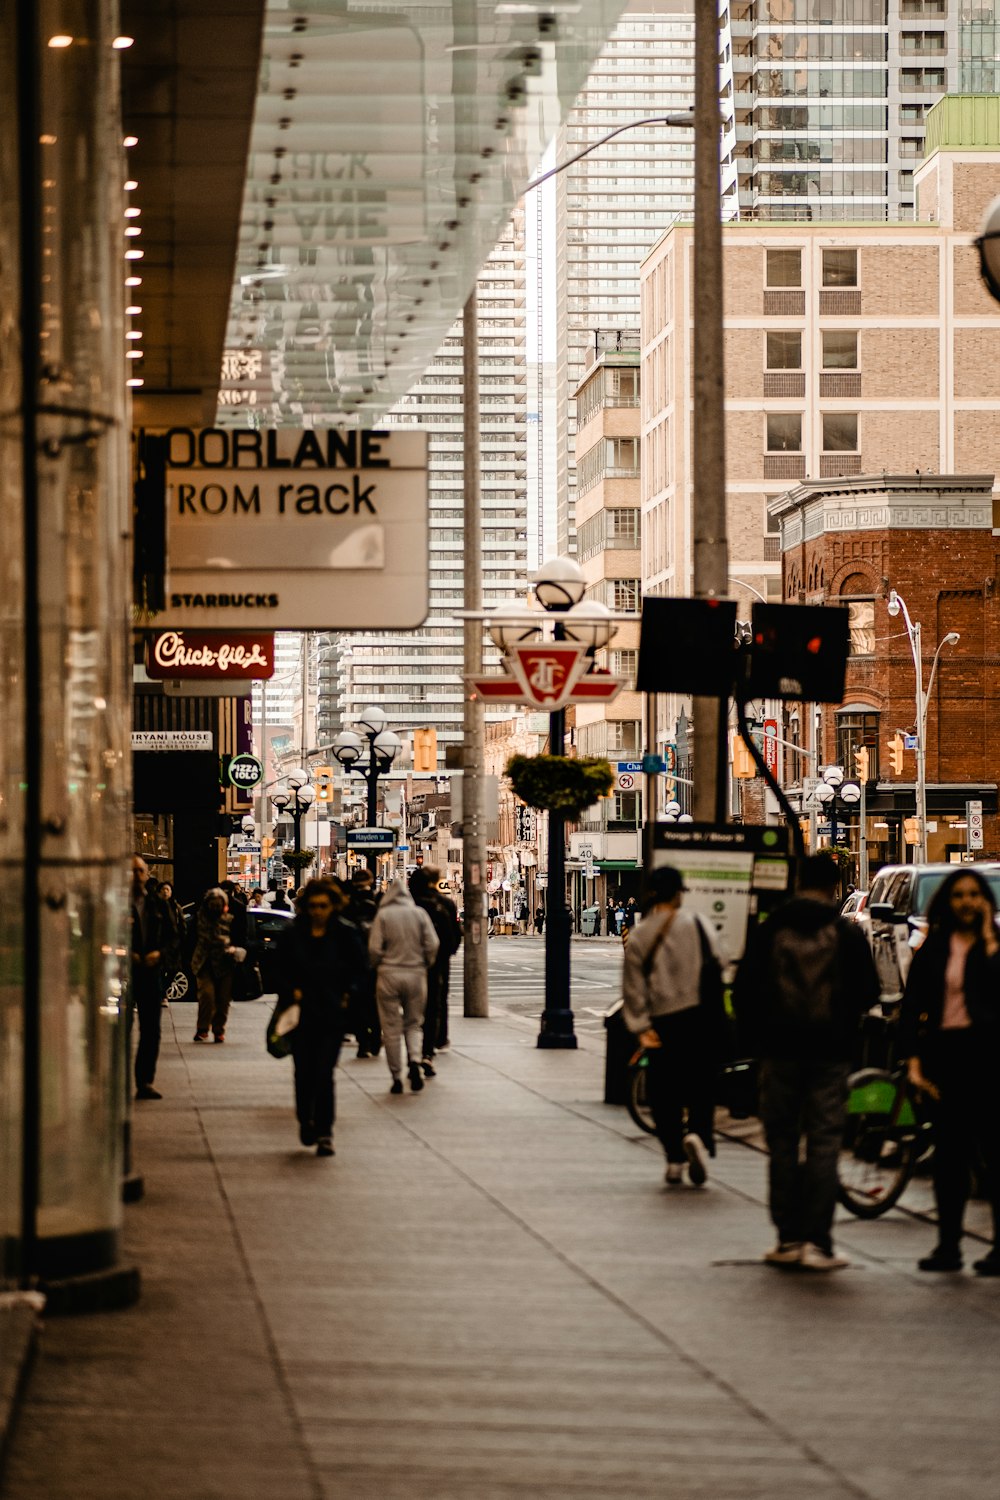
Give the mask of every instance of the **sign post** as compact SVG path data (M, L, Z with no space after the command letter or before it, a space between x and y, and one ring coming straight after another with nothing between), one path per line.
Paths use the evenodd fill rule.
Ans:
M982 801L978 799L966 801L967 843L967 849L970 853L974 851L983 850L983 808Z

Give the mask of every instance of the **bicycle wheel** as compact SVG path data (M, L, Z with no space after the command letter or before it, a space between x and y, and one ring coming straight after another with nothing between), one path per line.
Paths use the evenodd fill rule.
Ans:
M892 1123L886 1114L850 1114L838 1165L838 1197L841 1204L858 1218L873 1219L882 1215L898 1202L913 1172L918 1152L916 1136L911 1131Z
M647 1099L648 1060L644 1057L631 1067L627 1105L630 1116L638 1127L647 1133L655 1134L655 1125Z

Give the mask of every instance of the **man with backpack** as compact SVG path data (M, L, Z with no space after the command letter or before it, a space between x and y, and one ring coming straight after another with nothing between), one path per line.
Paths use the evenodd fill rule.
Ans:
M439 870L424 866L416 869L409 879L409 889L418 907L427 912L439 941L437 953L428 970L428 985L423 1038L422 1066L425 1077L436 1076L432 1061L436 1052L447 1050L449 1045L447 1006L451 959L461 945L462 931L455 905L440 889L441 874Z
M832 856L820 852L801 861L798 894L752 931L732 996L747 1053L760 1058L760 1109L770 1155L769 1172L770 1209L779 1243L763 1257L768 1264L829 1272L847 1266L847 1258L834 1250L831 1233L837 1194L837 1165L845 1124L846 1081L858 1046L860 1017L878 1001L880 986L870 947L859 927L838 915L839 868ZM804 1159L799 1159L802 1136L806 1139Z

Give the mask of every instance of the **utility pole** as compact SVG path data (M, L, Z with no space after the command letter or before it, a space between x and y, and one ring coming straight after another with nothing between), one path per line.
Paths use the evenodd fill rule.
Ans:
M463 764L464 1016L474 1017L488 1016L488 984L486 932L486 852L483 790L485 723L484 706L469 684L471 678L481 675L483 668L483 629L481 620L468 615L482 610L482 522L480 480L478 325L475 288L463 308L463 349L464 609L464 661Z
M727 592L729 575L726 512L725 416L724 407L721 197L719 152L720 118L718 79L718 6L702 0L695 7L695 138L693 404L693 593L698 598L722 598ZM694 700L693 813L697 821L722 822L726 821L726 706L717 699L698 697Z

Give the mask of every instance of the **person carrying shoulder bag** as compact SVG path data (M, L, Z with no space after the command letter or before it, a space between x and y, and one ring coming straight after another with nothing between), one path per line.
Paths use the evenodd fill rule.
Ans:
M710 1157L714 1156L714 1113L716 1080L724 1047L725 1017L721 971L707 928L695 913L682 910L683 879L676 867L662 866L650 872L642 899L643 918L633 929L624 955L624 1017L628 1027L650 1051L647 1097L666 1160L665 1182L669 1187L682 1183L685 1163L692 1186L705 1185Z

